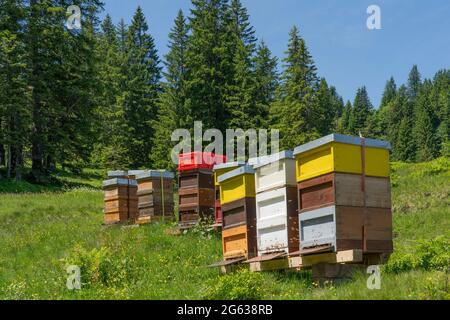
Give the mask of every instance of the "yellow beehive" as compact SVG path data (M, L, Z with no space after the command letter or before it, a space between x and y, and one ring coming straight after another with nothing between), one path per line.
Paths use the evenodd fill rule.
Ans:
M389 151L391 147L389 142L370 139L360 139L362 138L333 134L295 148L297 181L301 182L315 177L334 172L359 174L363 173L364 166L364 175L378 177L390 177L390 172Z
M230 162L222 164L215 165L214 168L214 178L215 186L219 188L219 183L218 178L222 175L235 169L242 166L245 166L246 163L242 161L237 161L239 162Z
M231 171L227 173L220 176L218 180L220 187L220 200L222 205L238 200L249 197L256 197L255 186L255 172L251 166L244 166Z

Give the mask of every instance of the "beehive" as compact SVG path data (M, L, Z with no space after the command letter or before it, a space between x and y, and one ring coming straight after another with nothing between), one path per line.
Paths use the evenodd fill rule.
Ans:
M222 218L223 218L220 200L220 186L218 180L219 177L224 174L237 168L245 165L246 163L242 161L237 161L239 162L230 162L222 164L215 165L213 170L214 174L215 190L215 221L217 225L221 225L222 223Z
M105 224L111 224L133 220L137 215L137 197L137 185L135 181L127 179L115 178L103 182L104 198L104 206Z
M252 167L248 166L244 166L233 170L220 176L218 180L220 187L221 203L223 215L223 230L222 234L223 252L225 260L240 258L251 258L257 255L256 217L255 204L255 192L254 171Z
M214 219L215 192L214 181L214 176L212 170L206 169L194 169L196 170L181 171L179 174L179 221L182 226L192 225L196 223L201 219Z
M295 160L292 151L286 151L267 157L254 166L256 171L255 178L257 195L256 198L258 254L261 256L266 254L283 252L288 253L299 251L298 226L298 207L296 177L295 173L296 169Z
M301 182L315 177L334 172L359 174L363 174L363 169L366 176L385 177L389 177L390 173L389 153L390 145L388 142L370 139L364 139L336 134L332 134L323 138L319 139L296 148L294 152L296 156L297 165L297 181Z
M333 205L342 206L364 206L378 208L391 208L390 178L368 177L363 178L362 175L337 173L332 173L322 176L303 181L298 184L299 200L299 211L303 212L319 208Z
M255 178L256 192L259 193L276 188L288 186L297 186L296 175L296 163L292 151L283 151L283 152L263 158L259 163L254 166L256 170Z
M299 217L300 223L300 241L301 249L305 249L317 247L325 245L330 245L334 251L340 251L360 249L367 253L389 253L393 251L392 238L392 218L391 209L387 208L372 208L340 206L331 206L302 213Z
M389 155L390 144L388 142L334 134L299 147L295 149L296 159L296 172L298 184L299 222L300 250L309 250L326 245L330 246L332 251L360 249L365 253L387 253L392 252L392 225L390 183L389 174L390 170Z
M174 174L166 171L155 171L151 171L145 172L137 175L136 178L138 185L138 201L139 215L137 221L139 223L148 223L155 219L159 220L163 219L165 221L171 221L175 220L174 211L173 184Z
M248 166L243 167L239 168L222 175L219 179L220 189L220 194L221 204L223 205L243 198L250 197L254 198L256 196L255 185L255 172L252 167Z

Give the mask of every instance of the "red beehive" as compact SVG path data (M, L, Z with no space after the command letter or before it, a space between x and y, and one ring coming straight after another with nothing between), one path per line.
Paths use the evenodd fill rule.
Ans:
M221 164L226 162L226 156L221 155L217 155L213 153L199 152L193 152L191 153L179 154L179 162L178 171L183 172L181 171L186 171L200 169L207 169L212 170L215 164Z

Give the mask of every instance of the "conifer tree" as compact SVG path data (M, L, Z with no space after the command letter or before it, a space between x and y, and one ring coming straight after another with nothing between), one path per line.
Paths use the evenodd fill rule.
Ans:
M347 102L344 109L339 127L339 132L343 134L349 133L349 127L350 117L352 113L352 105L350 101L347 101Z
M166 81L163 85L163 90L159 107L157 120L153 122L155 133L151 158L153 164L158 168L173 169L174 165L171 160L170 146L172 145L171 136L174 130L180 128L189 128L193 122L189 111L185 109L186 96L185 91L186 63L186 54L188 38L188 27L183 12L180 10L175 20L175 23L169 35L169 52L165 57L166 72L164 74Z
M418 95L417 94L416 113L416 120L414 128L414 135L417 146L416 159L418 161L430 161L439 155L439 147L436 130L437 128L436 124L437 120L434 115L431 100L432 83L427 79L422 85Z
M409 74L407 87L408 89L408 97L410 101L414 104L419 93L420 87L422 83L421 78L420 72L419 71L417 65L414 65L411 70Z
M0 165L7 165L6 177L20 180L22 176L24 161L24 148L28 143L30 123L29 102L29 91L27 87L27 63L26 50L24 40L24 28L23 26L26 12L22 0L1 0L0 4L2 8L0 12L0 159Z
M122 106L128 131L127 136L128 151L131 161L130 166L135 167L150 166L151 141L153 136L152 120L156 119L157 111L158 96L161 90L160 85L161 71L159 58L155 47L154 40L148 32L148 26L145 18L142 9L138 7L133 18L126 37L125 86L122 98Z
M316 96L317 81L316 68L304 40L300 37L298 29L294 26L291 30L288 48L285 59L283 60L285 64L282 76L282 81L277 94L277 100L273 105L271 109L271 119L273 127L280 130L281 138L281 148L293 148L301 144L318 137L319 132L315 125L314 119L316 112L317 101Z
M368 120L371 115L373 111L373 107L371 103L365 85L357 90L357 93L353 105L352 112L349 119L349 125L348 129L349 133L355 135L359 135L359 133L366 135L368 133L366 129L368 124Z
M99 136L99 140L94 152L94 162L101 164L103 167L118 168L126 168L130 162L126 140L127 127L125 121L124 113L120 103L120 98L122 93L121 86L123 79L122 69L124 64L123 55L120 48L121 39L117 29L113 23L111 17L107 15L101 26L101 31L98 37L98 43L97 50L99 57L98 75L100 86L100 95L98 112L101 130ZM126 28L123 24L121 28Z
M277 69L278 59L272 55L270 50L263 40L257 47L253 63L254 67L254 75L256 83L255 86L255 106L261 118L261 127L267 128L270 106L275 100L275 94L278 84L279 75Z
M191 32L188 43L188 47L186 55L186 63L188 67L186 75L186 108L192 116L193 121L202 121L204 126L208 128L216 128L223 131L226 129L226 122L229 118L227 113L225 100L223 94L224 87L227 83L231 72L229 63L226 58L226 47L224 47L224 39L226 28L223 17L227 12L227 1L223 0L193 0L189 25ZM194 127L192 123L190 127Z

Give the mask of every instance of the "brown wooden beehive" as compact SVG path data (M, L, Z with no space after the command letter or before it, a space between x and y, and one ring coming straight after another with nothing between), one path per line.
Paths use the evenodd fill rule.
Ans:
M194 169L196 170L181 171L179 175L179 221L180 225L184 226L196 224L201 219L213 219L214 215L215 195L214 178L212 170L204 169Z
M255 184L254 171L250 166L244 166L229 172L220 176L218 180L221 191L221 202L223 218L222 223L222 235L223 255L225 260L230 260L238 258L250 259L258 255L257 244L256 213L256 205L254 193Z
M110 180L104 181L103 185L104 195L104 206L105 224L111 224L133 220L137 214L137 185L135 181L127 179L116 178Z
M138 187L137 195L138 197L138 209L139 213L136 222L140 224L149 223L155 220L173 221L175 219L174 212L173 183L174 176L173 173L165 171L147 171L136 176Z
M377 208L391 208L391 200L390 179L381 177L364 177L356 174L332 173L298 183L299 201L299 211L303 212L332 205L343 206L356 206L361 207L363 206Z
M337 252L356 249L363 250L364 253L391 253L393 249L392 238L392 216L391 209L387 208L375 208L342 206L331 206L302 213L299 217L300 227L300 242L302 250L329 245Z

